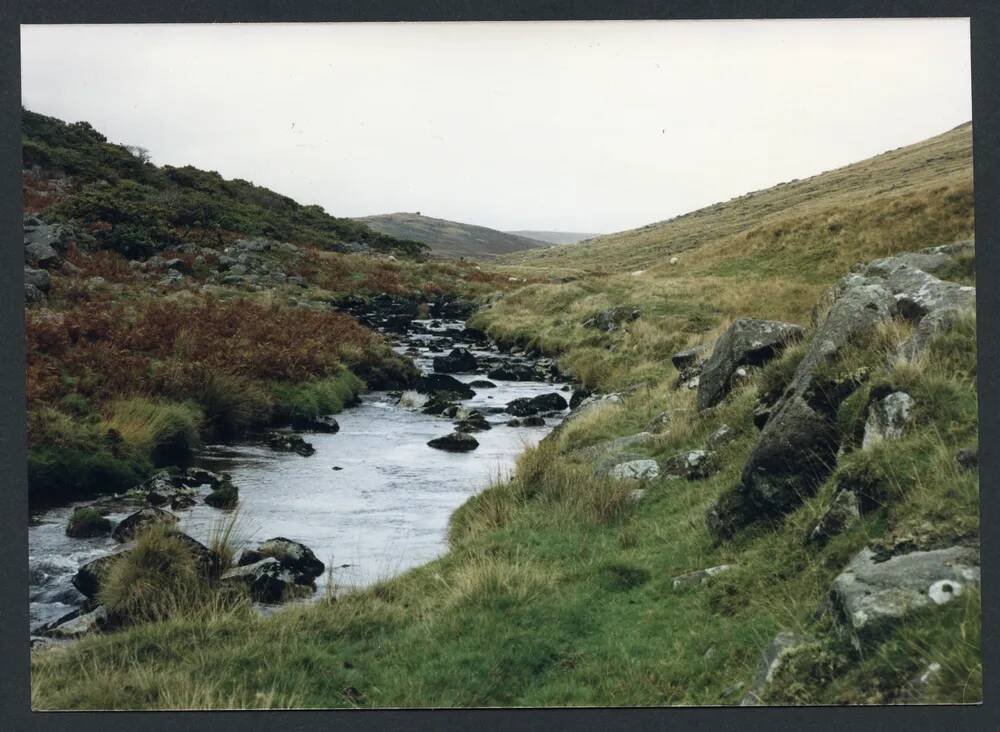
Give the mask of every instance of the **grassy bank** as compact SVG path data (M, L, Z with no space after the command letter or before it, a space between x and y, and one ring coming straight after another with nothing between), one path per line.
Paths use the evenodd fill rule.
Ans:
M714 547L704 527L704 511L735 480L756 435L751 412L760 389L786 377L798 355L791 349L711 414L697 416L690 390L649 389L576 420L521 457L514 480L491 487L465 504L452 518L448 556L367 590L265 619L235 613L185 614L34 656L32 697L36 708L94 708L254 706L414 706L736 704L754 673L761 650L780 629L793 629L817 637L816 647L796 660L795 672L774 683L767 701L778 703L880 703L905 700L914 690L911 680L932 661L944 669L920 695L922 701L970 702L980 698L979 599L975 592L903 625L860 656L829 631L830 617L818 612L834 578L853 554L864 546L902 542L928 549L978 533L978 473L959 469L953 454L976 440L975 323L970 320L957 331L935 340L926 357L914 364L896 363L868 386L906 388L919 406L915 427L888 447L849 455L815 495L782 522L746 532L734 542ZM579 449L611 437L636 433L661 411L669 411L668 428L640 451L659 458L701 445L721 423L733 427L735 438L719 451L721 470L705 481L661 480L648 484L640 502L629 500L632 486L595 476L591 460ZM821 548L804 541L841 482L863 476L884 504ZM726 563L736 567L708 584L674 589L673 576ZM906 331L893 326L855 357L876 362Z
M790 182L638 229L597 238L581 245L559 246L505 257L506 272L533 281L499 300L473 322L498 339L533 346L560 357L561 366L593 388L612 390L640 383L654 384L669 375L669 356L684 344L710 343L729 322L738 317L760 317L809 324L813 306L823 291L858 262L973 237L971 126L965 125L935 138L804 180ZM616 331L606 334L582 324L600 311L619 306L640 311L639 319ZM966 271L947 275L951 279L969 280L971 262Z

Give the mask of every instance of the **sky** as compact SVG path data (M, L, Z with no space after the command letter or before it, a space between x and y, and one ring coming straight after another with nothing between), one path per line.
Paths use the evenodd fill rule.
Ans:
M254 182L342 217L406 211L498 228L607 233L640 226L795 178L802 178L933 136L971 119L969 26L966 19L310 24L22 26L22 101L28 109L70 121L87 120L111 141L148 147L154 163L194 166Z

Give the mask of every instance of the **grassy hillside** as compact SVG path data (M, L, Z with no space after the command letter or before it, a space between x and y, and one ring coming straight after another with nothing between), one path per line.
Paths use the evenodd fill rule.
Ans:
M505 257L500 263L508 273L537 281L512 293L477 319L494 337L530 345L562 357L562 365L593 388L611 389L660 380L669 368L664 361L682 345L709 342L720 329L737 317L765 317L808 324L813 305L825 288L859 262L973 236L972 141L970 124L933 138L833 171L747 195L656 224L574 245L559 246ZM638 309L642 315L627 329L605 334L582 325L597 312L616 306ZM538 284L539 278L551 276L555 281Z
M388 294L424 304L452 296L474 297L510 284L506 277L490 275L463 263L422 262L423 244L388 237L349 219L337 218L263 188L193 168L153 167L139 153L108 142L86 123L69 124L25 110L23 130L26 269L27 390L30 494L32 501L67 500L92 493L127 490L157 465L185 458L203 437L231 437L281 421L291 411L336 411L363 386L401 385L415 373L411 363L394 354L386 340L333 307L341 298ZM352 254L341 251L346 243L366 243L367 251ZM43 251L53 247L42 262L27 248L30 240Z
M908 362L897 355L913 326L891 319L828 364L831 384L862 371L868 381L835 414L847 435L845 454L818 488L780 520L759 523L720 543L706 529L705 511L736 484L759 434L753 416L760 397L784 390L803 358L812 333L811 310L826 286L856 263L893 252L970 237L973 217L968 127L802 183L790 184L617 239L523 255L502 273L518 272L534 280L499 299L475 319L494 335L558 354L562 365L590 385L607 389L629 387L619 404L607 403L567 424L520 458L516 476L473 497L451 518L449 555L374 587L318 605L259 618L243 608L178 610L165 620L34 655L32 698L36 708L737 704L749 688L763 651L780 629L810 637L763 692L766 704L977 702L982 696L979 593L973 586L947 604L916 613L858 652L838 631L827 599L832 580L864 546L900 553L978 540L979 468L956 461L956 452L977 443L975 318L970 312L930 340L923 356ZM787 318L806 327L805 340L746 378L719 407L699 413L692 390L677 387L670 355L685 344L707 340L736 316ZM714 448L715 472L703 479L652 479L641 486L607 477L596 468L612 439L648 430L654 435L628 449L660 463L708 443L724 424L730 439ZM864 451L853 442L869 396L903 389L914 398L913 423L898 438ZM807 539L843 486L858 485L879 499L856 521L823 545ZM582 324L597 312L617 305L638 309L638 318L607 332ZM725 564L732 568L705 583L674 583L679 574ZM963 259L944 275L958 283L974 284L973 262ZM919 680L933 662L938 671Z
M26 211L46 211L54 220L74 220L91 227L98 242L130 257L148 256L152 252L192 240L221 243L224 233L266 237L338 251L347 243L362 243L377 251L418 254L425 248L418 243L389 237L352 220L328 215L319 205L304 206L283 195L241 179L225 180L215 171L205 171L192 167L155 166L147 162L143 149L113 144L86 122L67 123L23 109L22 138ZM53 185L46 175L33 175L33 171L54 171L72 177L72 186Z
M501 255L543 247L544 243L511 233L507 233L484 227L434 218L415 213L398 212L356 219L375 230L394 237L419 241L427 245L434 254L451 258L466 257L474 259L490 259Z
M570 244L597 237L600 234L559 231L548 231L518 230L509 232L510 233L552 244Z

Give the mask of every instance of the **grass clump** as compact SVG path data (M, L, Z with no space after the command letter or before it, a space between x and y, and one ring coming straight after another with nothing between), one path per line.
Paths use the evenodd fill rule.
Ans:
M339 374L323 379L297 384L278 384L273 387L276 401L275 416L279 421L294 423L299 420L307 420L324 415L337 413L355 401L359 392L364 388L364 383L348 370Z
M199 432L202 421L202 411L193 405L164 402L141 397L135 397L112 402L104 426L118 435L122 441L147 454L155 466L183 459L190 456L199 443Z
M205 558L197 556L189 540L185 540L176 530L160 525L155 525L140 533L132 550L110 565L102 579L98 599L111 616L131 623L161 620L188 613L207 603L212 593L210 586L210 570L206 567Z
M110 534L112 527L110 520L103 516L95 509L91 507L81 507L74 510L67 524L66 535L75 538L86 538L106 535Z

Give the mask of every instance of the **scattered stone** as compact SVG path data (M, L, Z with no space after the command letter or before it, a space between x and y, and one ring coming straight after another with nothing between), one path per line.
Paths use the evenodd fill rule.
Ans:
M573 450L570 454L574 457L578 457L587 459L594 458L606 453L619 452L626 449L648 445L655 441L656 436L649 432L641 432L632 435L616 438Z
M296 583L293 573L273 557L267 557L255 563L235 567L223 573L220 580L223 585L232 585L245 587L254 601L271 604L281 602Z
M612 406L624 404L624 398L619 394L614 393L605 395L594 395L587 398L578 404L566 417L560 426L567 424L593 411Z
M196 487L202 485L218 486L222 481L224 476L218 474L203 468L191 467L186 470L184 475L181 479L182 484L191 487Z
M737 319L717 340L712 353L702 368L698 389L698 408L704 410L721 402L734 385L733 377L740 366L760 366L780 354L787 344L802 337L804 331L801 327L787 322L750 319Z
M740 702L740 706L755 706L760 704L767 688L788 658L803 647L811 643L811 639L791 631L781 631L763 652L757 673L750 689Z
M869 408L869 415L864 427L864 433L861 448L866 449L884 440L898 439L911 420L911 409L914 401L906 392L894 392L876 401Z
M108 621L108 616L104 607L100 605L86 613L81 612L74 617L41 632L48 636L59 639L75 639L101 631Z
M434 371L440 373L453 373L470 372L475 371L478 365L476 357L469 351L463 348L454 348L449 354L442 356L438 356L434 357L433 362Z
M584 327L590 327L595 328L604 332L611 332L620 328L624 324L635 320L641 315L639 310L622 306L618 306L601 312L583 323Z
M830 598L841 622L857 647L881 638L899 621L918 610L946 603L963 592L964 587L980 582L979 555L977 549L955 546L949 548L900 554L879 563L874 552L867 548L858 553L834 581Z
M668 410L660 413L651 419L649 423L646 425L645 432L648 433L661 433L669 424L671 420L671 412Z
M497 388L497 385L491 381L479 379L469 382L469 387L481 389L490 389Z
M691 450L668 458L664 463L663 469L668 478L682 478L688 480L701 480L707 478L718 469L711 452L704 450Z
M245 566L257 563L266 558L272 558L280 562L283 567L294 574L296 583L309 583L324 573L325 566L308 547L301 543L282 537L275 537L262 542L257 548L244 550L238 561L238 566Z
M321 415L312 417L302 416L293 417L291 424L292 428L298 430L332 434L337 433L340 428L338 421L331 415Z
M266 444L273 450L283 452L293 452L302 456L312 456L315 452L315 448L309 443L304 440L300 435L287 432L276 431L268 433L265 437Z
M470 435L459 432L453 432L448 435L430 440L427 445L433 448L453 452L463 452L476 449L479 445L478 441Z
M506 411L515 416L523 417L533 415L546 410L560 411L567 408L567 402L560 394L554 392L533 397L516 398L507 404Z
M978 454L978 447L972 447L970 448L963 448L958 451L955 458L959 466L966 470L971 470L977 468L979 463Z
M538 379L538 375L530 366L519 364L503 364L492 369L487 372L487 376L491 379L513 381L532 381Z
M436 373L426 375L420 378L416 387L416 391L423 394L428 394L457 399L472 399L476 394L469 386L449 375Z
M60 259L58 252L48 243L40 241L29 243L25 248L25 258L32 266L44 268L48 268L56 265Z
M95 509L91 507L75 509L69 520L65 531L66 535L72 538L89 538L107 535L111 533L112 527L110 520L103 516Z
M671 357L671 361L674 366L679 372L698 364L707 349L705 345L698 345L691 348L680 351L676 353Z
M723 424L714 432L708 438L706 445L709 450L715 450L720 448L732 441L735 437L734 431L728 425Z
M119 543L124 543L135 539L137 535L155 525L172 525L178 523L178 518L168 511L153 507L140 510L125 518L117 525L112 533L112 538Z
M492 427L484 415L479 412L472 412L463 419L456 423L456 431L465 433L485 431L490 430Z
M132 552L129 548L118 552L99 557L82 565L71 579L71 583L80 593L89 598L95 597L98 593L104 576L113 564L121 558Z
M235 508L238 503L239 498L238 487L232 481L227 473L220 484L210 493L204 499L205 504L220 509L226 510Z
M571 410L575 409L584 401L592 395L591 391L584 389L574 389L569 402L569 406Z
M24 280L26 284L32 285L45 294L50 290L51 284L51 278L49 272L43 269L37 269L25 266L24 269Z
M40 305L44 305L47 301L45 293L33 284L25 282L24 291L25 304L29 306Z
M673 588L678 589L707 583L711 578L734 568L734 565L724 564L683 574L673 578Z
M659 467L655 460L651 459L642 459L620 463L614 466L609 472L609 476L615 479L622 480L628 480L643 481L656 479L659 475Z
M842 532L860 519L861 515L857 495L850 490L841 490L836 495L832 503L809 534L806 540L807 544L823 545L836 535Z

